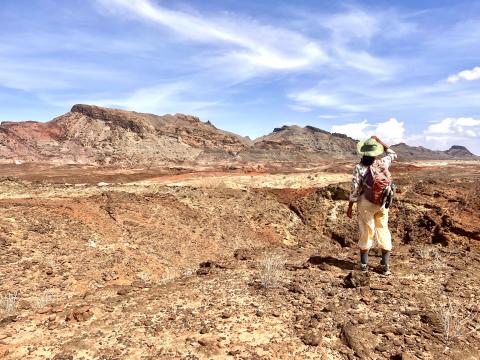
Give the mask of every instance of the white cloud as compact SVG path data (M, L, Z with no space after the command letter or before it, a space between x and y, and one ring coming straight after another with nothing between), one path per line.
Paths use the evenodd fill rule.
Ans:
M447 82L454 83L455 83L461 80L471 81L480 79L480 66L477 66L470 70L465 70L458 73L454 75L452 75L447 78Z
M475 137L480 135L480 120L472 118L459 117L461 118L446 118L442 120L429 125L424 134L431 135L447 135L462 136Z
M333 125L330 131L345 134L356 139L365 139L372 135L376 135L385 142L391 144L396 144L405 141L404 133L405 133L404 123L394 118L389 119L389 120L375 124L370 124L365 120L359 123L352 123L341 125Z
M252 21L243 20L238 17L225 17L195 15L180 11L171 10L161 6L155 5L149 0L96 0L112 11L126 11L128 16L133 14L166 27L186 39L192 41L231 46L219 58L253 66L259 69L282 70L302 69L313 65L326 62L328 57L320 45L296 32L285 29L262 25Z
M375 124L371 124L366 120L356 123L350 123L342 125L333 125L330 131L345 134L355 139L365 139L372 135L376 135L388 144L392 145L404 142L410 145L420 145L432 149L441 150L445 150L454 145L463 145L473 152L477 151L478 139L480 136L480 119L460 117L458 118L447 118L430 124L422 133L416 134L407 134L403 123L394 118Z
M344 134L349 136L355 139L362 139L367 137L366 132L366 130L372 126L366 122L368 121L365 120L359 123L352 123L341 125L333 125L331 129L332 132Z
M421 134L408 136L406 141L411 145L421 145L431 149L441 150L445 150L454 145L461 145L465 146L471 151L478 154L479 148L478 148L480 133L480 120L469 117L463 117L453 118L451 117L431 123Z
M404 122L399 122L396 118L392 118L387 121L382 123L378 123L373 133L386 142L392 144L396 144L405 141L404 134L405 133Z

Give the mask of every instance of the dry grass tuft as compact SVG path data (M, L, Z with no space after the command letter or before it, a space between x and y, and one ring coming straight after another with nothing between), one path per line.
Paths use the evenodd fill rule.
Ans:
M47 291L43 293L38 295L33 298L33 304L34 308L39 309L41 309L52 303L55 299L55 297L51 292Z
M269 254L267 253L262 256L258 262L259 277L262 287L267 288L272 288L277 287L281 283L284 271L285 261L283 257L278 254Z

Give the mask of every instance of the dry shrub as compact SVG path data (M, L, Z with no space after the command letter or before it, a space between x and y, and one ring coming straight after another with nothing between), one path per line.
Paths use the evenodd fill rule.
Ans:
M418 249L417 251L418 255L421 259L429 261L430 265L430 268L439 270L443 268L444 268L445 264L441 254L439 250L435 248L421 247L423 248Z
M277 254L270 254L266 253L259 259L258 264L259 276L262 287L267 288L272 288L277 287L281 283L283 275L284 269L285 261L281 255Z
M55 298L55 297L51 292L47 291L45 292L40 294L36 296L32 299L34 308L39 309L41 309L54 302Z
M165 285L170 283L174 281L179 275L180 274L176 271L171 269L165 269L159 282L160 285Z
M447 345L462 336L466 336L472 333L480 330L480 323L478 305L477 304L469 309L462 305L454 303L449 299L436 306L435 310L442 322L442 328L445 344Z
M18 297L18 292L13 292L15 293L9 293L5 295L4 295L0 298L0 302L1 308L5 313L10 314L14 312L16 308Z

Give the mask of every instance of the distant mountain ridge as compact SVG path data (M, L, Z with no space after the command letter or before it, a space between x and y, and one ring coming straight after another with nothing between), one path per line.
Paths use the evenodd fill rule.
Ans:
M392 149L398 153L401 158L406 159L426 159L424 160L433 159L472 159L477 157L466 148L466 147L458 145L454 145L449 149L444 151L436 150L431 150L421 146L410 146L404 143L400 143L392 146Z
M276 128L269 134L252 141L248 138L216 128L209 122L203 122L197 117L183 114L167 115L162 116L81 104L72 106L71 111L48 122L27 121L23 122L1 122L0 127L0 163L39 162L58 164L76 163L81 164L131 166L160 166L166 164L180 164L184 163L209 164L221 162L250 161L256 162L269 161L313 161L329 159L346 159L356 157L356 140L343 134L333 133L311 126L300 127L295 125ZM464 147L456 145L445 151L435 151L420 147L415 147L404 144L398 144L392 147L398 152L400 158L409 159L469 159L477 157Z

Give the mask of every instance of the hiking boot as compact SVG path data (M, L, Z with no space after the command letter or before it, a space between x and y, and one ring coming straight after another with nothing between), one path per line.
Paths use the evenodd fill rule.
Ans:
M366 251L360 251L360 270L363 272L368 272L368 250Z
M383 275L385 275L387 276L391 274L389 263L390 263L390 252L388 251L382 251L382 258L380 264L378 268L378 272Z
M384 265L382 264L378 266L377 271L379 273L382 275L386 276L391 275L390 267L388 265Z

